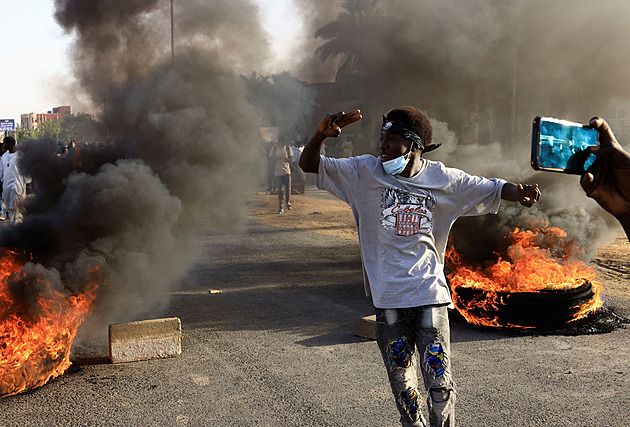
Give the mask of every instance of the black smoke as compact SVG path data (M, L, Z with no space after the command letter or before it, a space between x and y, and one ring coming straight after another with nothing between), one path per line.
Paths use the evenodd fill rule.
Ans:
M99 268L98 298L92 318L101 330L103 323L157 315L167 302L166 294L176 288L200 252L199 236L208 229L237 227L245 217L245 203L266 167L259 160L262 112L247 100L246 85L240 74L247 74L269 56L268 37L260 25L258 7L251 1L212 2L192 0L175 2L176 41L174 62L170 50L170 8L168 2L149 0L55 0L55 18L73 40L70 56L77 90L107 129L107 139L79 145L74 155L56 156L56 145L46 141L26 141L20 144L22 170L33 178L34 194L28 202L24 222L0 233L0 245L27 254L29 258L21 284L38 282L30 277L47 276L55 289L71 294L81 293Z
M599 244L620 232L615 220L585 196L579 185L579 177L550 173L535 173L529 165L532 120L538 115L562 118L585 123L594 115L607 116L623 146L628 131L622 118L629 99L630 39L624 36L630 31L630 5L623 1L558 1L476 0L468 1L393 0L377 2L376 17L352 21L352 31L338 27L337 46L342 46L344 54L325 61L313 56L309 68L324 72L349 54L354 55L353 66L337 75L340 101L362 109L364 116L364 142L356 145L364 152L376 152L380 115L400 105L413 105L427 112L436 128L435 139L445 146L426 156L475 174L525 183L539 183L543 193L541 203L531 210L504 204L492 227L485 223L454 230L460 234L470 229L482 230L493 237L482 241L501 239L505 230L517 226L526 228L542 220L562 228L585 249L584 259L592 258ZM317 8L316 17L328 14L328 22L340 21L337 12L346 14L359 4L368 4L371 0L337 1L337 10L328 4ZM461 239L481 241L479 236L465 236ZM331 40L320 38L320 45Z
M245 77L272 64L268 37L261 26L258 8L252 0L223 1L185 0L175 2L175 61L170 60L170 7L166 0L55 0L55 18L73 40L70 58L77 87L73 95L89 106L106 128L106 140L80 147L79 158L57 158L53 145L38 141L21 144L24 170L32 175L37 194L29 203L24 223L0 234L0 245L28 252L33 258L26 271L48 270L57 287L71 293L80 291L82 283L92 278L93 266L99 266L104 274L95 318L99 319L129 318L153 311L164 302L163 294L174 288L199 254L198 235L210 225L223 227L238 223L244 216L247 193L262 172L259 126L274 126L250 100ZM498 220L475 228L490 236L476 241L494 241L509 228L546 220L565 229L592 256L599 242L608 237L613 221L582 194L576 177L533 172L529 167L530 121L538 114L585 122L594 114L605 116L628 101L630 85L626 84L630 42L623 34L628 33L630 7L626 2L479 0L466 1L393 0L379 2L377 17L344 32L343 45L355 57L342 72L336 68L344 54L323 62L314 50L327 40L313 38L319 28L336 19L340 11L358 1L330 1L320 2L294 1L295 13L304 20L304 33L294 35L299 42L293 74L310 83L340 78L335 92L339 103L363 109L364 151L373 150L381 114L399 105L414 105L428 112L436 128L436 140L445 146L428 156L475 174L500 177L519 182L539 182L544 193L541 203L531 210L504 204ZM613 127L621 137L626 129L612 120Z

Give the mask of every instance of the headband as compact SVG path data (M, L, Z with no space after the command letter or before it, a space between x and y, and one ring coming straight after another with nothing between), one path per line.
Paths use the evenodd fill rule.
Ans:
M383 124L380 132L387 132L399 135L406 139L410 141L412 146L415 144L423 153L432 151L440 147L443 144L432 144L427 147L424 143L421 137L412 131L406 128L404 125L397 121L389 120L383 115Z

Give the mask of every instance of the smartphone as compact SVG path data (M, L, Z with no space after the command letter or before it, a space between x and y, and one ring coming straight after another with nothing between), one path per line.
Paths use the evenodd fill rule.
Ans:
M593 163L596 158L587 148L598 144L598 132L582 124L559 119L538 116L533 120L532 137L531 166L536 170L540 170L582 175Z

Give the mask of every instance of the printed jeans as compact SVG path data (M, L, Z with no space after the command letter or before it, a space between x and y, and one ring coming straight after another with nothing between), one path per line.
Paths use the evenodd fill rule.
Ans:
M401 415L402 426L426 426L426 422L420 411L418 404L418 366L422 373L425 388L428 393L427 401L430 426L454 427L455 386L451 373L450 332L448 318L448 310L446 306L423 306L414 308L392 309L376 309L376 329L377 341L383 357L396 403Z

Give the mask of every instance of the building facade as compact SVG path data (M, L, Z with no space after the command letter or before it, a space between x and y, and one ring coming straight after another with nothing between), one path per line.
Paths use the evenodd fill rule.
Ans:
M21 128L27 130L32 130L37 129L47 122L53 122L65 116L71 115L71 106L60 106L58 107L54 107L52 110L45 113L31 113L21 114Z

